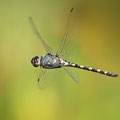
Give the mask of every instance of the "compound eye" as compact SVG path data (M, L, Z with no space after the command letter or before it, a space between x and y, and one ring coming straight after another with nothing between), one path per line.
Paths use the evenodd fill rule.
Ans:
M36 61L38 64L39 59L37 59Z
M34 59L32 62L33 66L34 64Z
M31 62L34 67L38 67L40 64L39 65L40 60L39 62L39 57L35 56L36 57L32 58Z

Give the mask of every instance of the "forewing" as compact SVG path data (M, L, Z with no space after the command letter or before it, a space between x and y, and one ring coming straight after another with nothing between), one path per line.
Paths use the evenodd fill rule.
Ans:
M33 21L32 17L29 17L29 21L31 25L33 31L37 37L42 43L44 47L47 52L48 53L54 54L53 53L53 49L48 46L47 44L42 38L35 25Z
M59 46L56 54L59 56L60 56L60 55L64 50L65 46L66 47L68 40L69 26L72 14L73 10L73 8L72 8L67 19L67 21L64 35L62 40L61 41L60 45Z

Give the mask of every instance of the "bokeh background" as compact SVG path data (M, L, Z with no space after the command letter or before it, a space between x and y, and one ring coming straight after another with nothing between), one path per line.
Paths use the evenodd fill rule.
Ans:
M32 57L36 55L40 56L46 53L42 45L33 32L27 17L32 16L38 29L46 42L54 49L56 50L65 30L65 26L68 14L71 8L75 7L71 22L72 35L74 36L71 42L69 51L73 57L73 62L110 71L116 73L120 73L120 10L120 5L118 0L74 0L62 0L64 1L56 0L8 0L0 0L0 69L0 120L74 120L109 120L120 120L120 78L114 78L82 70L77 70L77 72L80 76L80 84L78 85L64 72L60 72L57 74L53 74L53 78L56 82L56 84L52 85L42 92L38 86L37 79L41 68L34 68L30 62Z

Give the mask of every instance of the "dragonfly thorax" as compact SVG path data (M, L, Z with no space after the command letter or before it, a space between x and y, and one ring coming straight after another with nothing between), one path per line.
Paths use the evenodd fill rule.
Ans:
M40 59L41 63L40 66L41 66L46 69L60 68L62 66L61 63L61 59L57 56L56 56L49 54L44 55L46 56L41 56L41 61Z
M31 61L32 65L35 67L36 67L40 66L40 62L41 64L40 59L38 56L36 56L32 58Z

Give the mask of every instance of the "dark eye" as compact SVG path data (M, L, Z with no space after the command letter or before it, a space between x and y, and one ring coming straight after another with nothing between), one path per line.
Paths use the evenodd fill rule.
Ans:
M37 63L37 60L35 60L35 63Z
M33 59L32 64L34 64L34 60Z

